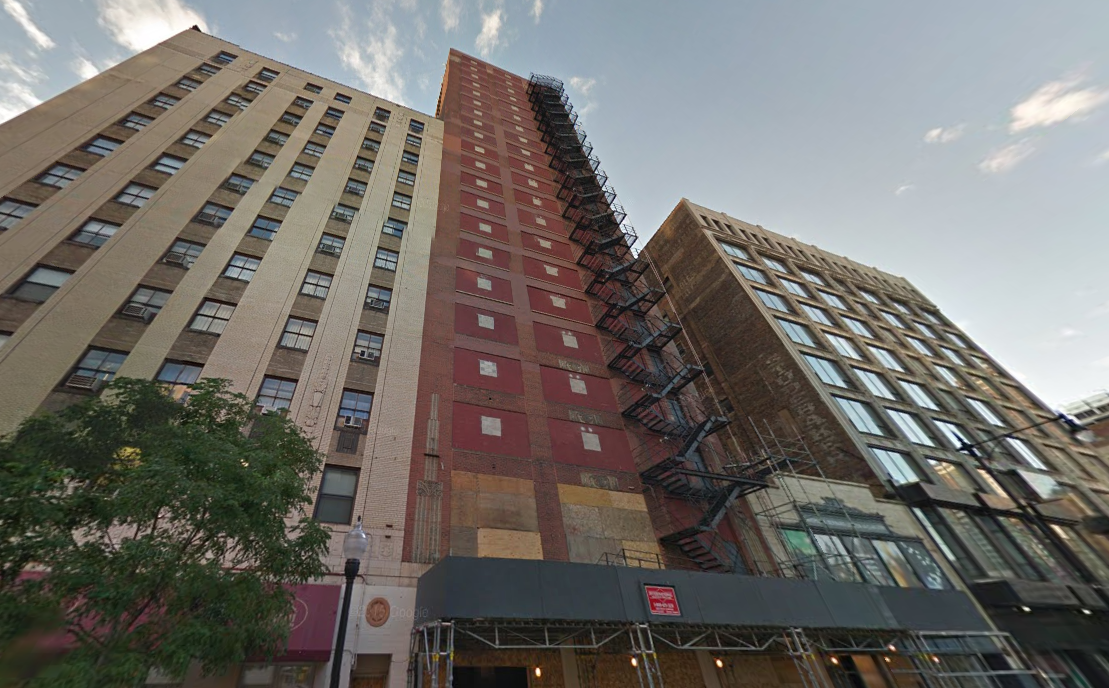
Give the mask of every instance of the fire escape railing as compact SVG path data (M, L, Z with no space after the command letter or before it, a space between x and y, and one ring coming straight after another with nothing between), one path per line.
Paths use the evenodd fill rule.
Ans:
M644 278L648 263L634 248L638 238L605 175L560 79L532 74L527 91L556 181L563 216L570 224L570 237L582 250L577 261L591 276L585 291L598 299L592 306L597 326L613 337L602 345L608 366L624 378L618 398L623 416L640 424L644 432L635 456L643 483L660 487L669 498L686 503L705 503L704 512L692 522L675 524L661 539L706 570L728 572L742 569L738 557L716 532L729 507L741 496L768 486L767 478L777 467L756 465L711 469L702 456L707 439L729 423L726 417L704 412L689 385L705 371L665 349L681 331L681 326L651 312L665 295L664 289L649 285Z

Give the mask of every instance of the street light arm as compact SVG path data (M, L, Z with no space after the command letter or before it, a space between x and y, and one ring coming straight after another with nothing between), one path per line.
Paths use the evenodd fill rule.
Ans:
M991 436L977 442L968 442L960 438L961 444L958 450L974 454L973 450L977 447L1004 439L1009 439L1020 433L1056 422L1059 422L1066 426L1071 435L1077 440L1085 443L1093 440L1087 438L1092 435L1092 432L1063 412L1045 420L1000 434Z

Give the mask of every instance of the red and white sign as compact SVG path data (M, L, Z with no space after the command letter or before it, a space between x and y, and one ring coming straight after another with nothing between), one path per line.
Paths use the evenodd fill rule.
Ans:
M658 616L681 616L675 588L670 586L644 585L644 590L646 595L649 613Z

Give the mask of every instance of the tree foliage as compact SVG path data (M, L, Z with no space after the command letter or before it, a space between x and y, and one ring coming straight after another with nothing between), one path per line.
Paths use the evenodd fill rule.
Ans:
M91 688L141 685L151 667L179 676L196 660L212 673L251 657L279 655L287 638L293 605L290 587L323 574L328 533L304 514L311 501L308 484L320 465L320 456L292 422L279 415L258 415L248 398L230 392L226 380L204 380L195 385L185 405L175 401L155 382L120 378L102 395L53 414L30 417L12 434L0 439L0 652L31 685ZM44 662L43 651L65 648Z

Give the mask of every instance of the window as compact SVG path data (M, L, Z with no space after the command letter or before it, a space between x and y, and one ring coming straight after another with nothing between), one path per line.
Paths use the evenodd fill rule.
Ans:
M414 120L409 121L409 129L412 133L417 134L423 134L425 127L424 123Z
M318 94L322 93L322 87L311 83L306 83L304 87L305 90Z
M828 326L834 326L833 322L826 312L821 308L804 304L800 304L802 311L815 321Z
M811 332L805 325L781 318L775 318L790 339L795 343L812 347L816 347L817 345Z
M287 207L291 207L299 195L298 192L279 186L274 191L269 199L269 202Z
M868 349L877 361L889 369L902 372L906 371L903 365L893 353L885 349L876 346L868 345Z
M228 123L230 121L231 115L217 110L211 110L205 118L205 122L221 127Z
M1006 424L990 406L984 402L975 398L967 397L966 400L972 409L985 421L991 425L1004 428Z
M383 227L383 233L398 237L402 237L407 227L407 223L402 221L391 218L385 220Z
M180 138L180 143L199 149L210 140L210 136L208 134L194 130L189 130L184 137Z
M189 326L191 330L219 335L223 332L228 322L235 310L235 305L206 299L201 305Z
M888 434L875 414L873 408L868 404L854 400L841 397L832 396L858 432L885 437Z
M288 141L288 136L281 132L275 130L271 130L266 134L265 140L282 146Z
M944 366L936 365L935 368L940 378L952 386L961 387L963 386L960 380L957 376L954 371Z
M835 362L822 358L806 354L802 355L819 379L826 384L843 388L849 388L850 384L843 372Z
M357 211L357 208L339 203L336 205L331 214L331 218L346 223L350 223L352 222Z
M908 456L901 452L876 447L868 446L868 450L879 462L894 484L899 485L920 482L920 477L914 469Z
M127 185L114 199L116 202L135 207L141 207L154 195L156 189L146 186L132 183Z
M243 87L245 91L257 94L261 94L264 90L266 88L264 84L253 81L250 81Z
M166 360L156 377L157 381L165 383L169 388L170 393L173 398L182 401L186 399L192 385L198 380L202 370L201 366L188 363L170 361Z
M272 241L281 224L280 221L262 216L257 216L250 230L248 231L248 235L260 238L265 240Z
M341 94L337 93L333 98L337 101L346 104L351 104L352 100L351 96L345 94Z
M310 179L314 170L314 168L310 166L299 164L294 164L291 169L288 176L306 181Z
M946 347L940 346L942 352L951 362L961 366L966 366L966 363L958 353L952 349Z
M879 313L890 325L902 329L906 329L906 326L903 320L896 314L889 312L880 310Z
M380 359L383 343L383 336L378 334L362 331L358 331L356 337L352 358L352 360L358 360L374 362Z
M138 287L122 310L124 315L137 315L154 317L171 297L171 292L147 287ZM141 310L134 313L128 311L131 305Z
M305 320L293 317L289 317L285 326L279 345L286 348L301 350L308 350L311 344L312 340L317 324L315 321Z
M829 333L824 334L829 340L836 351L847 358L862 360L862 355L851 341L845 338Z
M954 449L958 450L964 442L973 442L973 438L967 430L967 429L957 424L933 418L933 422L940 431L942 435Z
M58 188L64 188L72 181L81 175L85 170L67 165L60 164L52 167L47 171L39 175L35 180L40 183Z
M206 203L199 213L194 217L193 221L198 223L212 226L217 228L222 227L233 212L233 208L211 203Z
M304 109L308 109L314 104L312 100L297 96L294 100L293 103L294 106ZM297 119L299 124L299 116Z
M1045 464L1027 441L1018 438L1008 437L1005 442L1023 462L1032 467L1041 470L1049 470Z
M787 291L795 295L810 299L811 297L806 288L801 284L788 279L780 279L781 282Z
M320 158L327 148L324 145L308 142L303 149L302 153L310 156Z
M177 87L190 91L194 91L202 83L189 77L184 77L176 83Z
M387 288L370 285L367 290L366 307L378 310L387 311L391 303L392 290Z
M316 249L318 253L339 257L346 243L344 238L328 234L323 234L321 240Z
M348 179L345 187L344 192L353 194L359 196L364 196L367 190L367 184L353 179Z
M402 151L402 162L407 163L413 165L418 165L419 161L419 156L413 153L406 151Z
M165 94L159 94L146 104L162 109L169 109L179 101L179 99Z
M870 338L875 338L871 329L863 322L853 318L845 316L842 316L842 320L846 324L847 328L858 335Z
M872 293L865 290L859 289L859 293L863 298L872 303L877 304L881 303L879 299Z
M13 227L33 210L38 206L36 205L14 200L9 198L4 198L0 200L0 230L9 229Z
M301 294L312 297L322 299L327 297L332 281L332 276L330 275L309 270L306 274L304 281L300 290Z
M946 335L955 345L965 349L970 348L970 347L967 341L959 335L951 332L945 332Z
M969 492L977 492L977 487L964 466L957 462L929 457L927 462L942 484L953 489Z
M763 271L749 267L743 264L732 261L738 271L748 280L762 284L768 284L769 282L767 276Z
M281 121L294 126L294 127L300 124L302 120L302 117L293 113L285 112L280 119Z
M220 70L220 68L214 66L206 63L202 63L195 69L198 71L208 76L213 76L217 74Z
M884 399L897 400L897 396L887 382L885 378L878 374L871 371L859 368L852 368L862 381L867 390L876 396Z
M315 512L315 519L321 522L339 524L350 524L354 503L354 498L358 481L358 471L354 469L331 466L325 466Z
M204 249L204 245L184 240L177 240L170 248L162 262L177 264L186 268L191 267Z
M807 271L801 270L801 275L808 281L817 285L826 286L827 283L825 281L820 275Z
M297 386L297 381L267 376L264 377L255 401L256 405L262 406L269 410L277 410L290 408L289 407Z
M395 207L406 210L410 210L412 201L412 197L408 195L397 192L394 192L392 200L392 205Z
M79 230L71 237L71 241L95 247L101 246L111 238L120 227L120 225L92 219L85 222Z
M926 337L930 339L938 339L935 333L929 326L919 322L915 322L913 323L922 334Z
M153 119L147 116L132 112L119 122L120 125L129 128L136 130L140 130L154 121Z
M778 295L757 289L754 289L755 293L766 307L775 310L788 313L790 310L784 299Z
M378 152L380 148L380 143L373 139L368 138L364 138L361 148L365 149L370 150L374 152Z
M232 94L227 98L225 102L242 110L246 109L252 101L236 94Z
M229 64L237 59L237 55L232 54L225 51L220 51L217 55L213 57L213 61L219 62L223 64Z
M90 348L75 368L72 374L74 377L81 376L94 379L104 383L112 380L127 357L126 353L94 348ZM72 376L66 386L90 389L90 386L76 384Z
M415 174L403 171L399 171L397 179L397 182L405 185L414 186L416 178Z
M330 137L334 136L335 132L335 128L327 125L318 124L314 132L316 134L321 135L326 137Z
M344 389L338 413L339 419L344 421L355 418L364 421L368 421L372 408L373 394Z
M914 350L922 354L928 356L933 356L934 354L924 341L908 335L906 338Z
M838 296L834 294L820 290L817 290L821 297L829 306L843 310L849 310L849 309L845 302Z
M344 114L344 111L332 107L328 107L325 112L324 116L337 120L341 120Z
M912 401L921 407L932 410L940 410L939 405L927 390L919 384L904 380L899 379L898 382Z
M371 122L369 126L369 131L380 134L384 135L386 131L386 127L376 122Z
M243 254L235 253L232 257L224 271L222 276L232 279L246 282L250 282L255 274L260 264L261 259Z
M267 82L272 82L280 73L270 68L263 68L255 77Z
M108 155L117 149L122 143L122 141L102 136L98 136L83 146L82 150L102 157Z
M936 446L935 440L930 435L915 415L901 411L887 408L887 411L895 423L912 443L927 446Z
M388 122L391 115L390 111L389 111L379 107L375 109L373 117L377 120L384 122Z
M354 165L354 169L362 170L367 172L371 172L373 168L373 161L366 158L361 157L357 157Z
M414 136L410 134L406 136L406 144L411 145L418 148L422 146L422 139L418 136Z
M45 301L71 276L72 272L44 266L38 266L9 294L17 298L40 303Z
M890 303L899 311L904 314L908 315L912 314L911 310L904 304L896 301L891 300Z
M162 155L151 167L151 169L170 175L174 174L182 168L186 161L184 159L168 155Z
M267 168L271 166L274 161L274 157L272 156L256 150L252 154L246 163L248 164L263 168Z
M399 253L386 249L378 248L374 262L374 267L380 268L391 271L396 271L399 258Z
M725 253L733 257L734 257L750 261L751 259L750 255L742 248L728 243L721 242L720 244Z
M779 261L762 255L762 260L766 266L778 272L788 274L789 272L785 265Z

